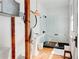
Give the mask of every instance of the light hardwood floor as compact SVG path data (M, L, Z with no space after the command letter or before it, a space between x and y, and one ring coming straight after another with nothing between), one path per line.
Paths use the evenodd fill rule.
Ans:
M40 49L39 52L38 56L33 56L33 58L31 59L64 59L63 56L53 54L55 55L50 54L52 53L50 52L54 49L50 48L42 48L44 49Z

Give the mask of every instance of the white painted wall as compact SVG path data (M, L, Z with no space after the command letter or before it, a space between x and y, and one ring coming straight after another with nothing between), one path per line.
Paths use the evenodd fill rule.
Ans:
M20 17L16 17L15 20L16 20L15 23L15 38L16 44L15 42L16 46L16 59L17 59L19 55L24 56L25 56L25 25L23 19Z
M68 11L69 13L68 7L65 7L61 8L57 8L52 10L51 13L48 14L47 17L48 15L47 20L47 32L48 40L56 41L63 42L68 42L69 26L69 20ZM58 34L58 36L55 36L55 34ZM48 10L48 12L49 12L49 11Z
M37 27L40 27L35 29L38 29L34 31L36 32L37 31L41 32L40 33L44 30L46 30L46 34L44 38L45 40L43 41L47 40L46 41L50 40L54 41L67 42L68 42L69 37L68 33L69 35L69 1L67 0L59 0L61 1L55 0L57 1L52 0L51 2L47 0L45 1L39 0L41 1L37 1L37 7L40 11L41 15L42 16L39 16L43 18L38 18L39 23ZM36 1L34 0L32 0L31 3L31 10L35 11L36 7ZM46 15L47 17L45 20L43 17L43 15ZM55 34L58 34L58 36L53 35Z
M0 17L0 25L1 23L0 28L0 48L4 49L1 47L10 48L9 53L9 57L7 58L11 59L11 17L1 16ZM17 59L19 55L24 56L25 56L25 42L24 44L25 40L25 30L24 26L25 28L24 23L21 17L16 17L15 20L15 33L16 31L15 36L16 34L15 39L16 43L15 41L16 47L16 59Z
M9 17L4 16L0 16L0 25L1 23L0 28L0 46L5 47L9 47L10 49L11 45L11 18Z
M44 9L44 10L47 15L47 20L46 18L47 22L47 29L46 27L47 31L47 36L46 34L47 40L57 41L62 42L68 42L68 37L69 39L68 35L69 37L68 33L69 35L69 1L67 0L62 0L64 1L61 0L57 1L59 0L53 1L55 0L50 1L46 0L48 1L42 1L41 4ZM55 34L58 34L58 36L53 35ZM51 5L52 5L52 6L51 7Z
M0 58L5 59L6 58L7 59L8 57L9 52L11 52L10 48L11 50L11 18L9 17L4 16L0 16L0 25L1 23L0 28L0 47L1 53L0 54L5 56L0 56ZM9 49L8 51L6 50ZM3 52L6 51L8 52ZM10 56L9 58L11 59ZM10 53L10 55L11 55L11 54Z

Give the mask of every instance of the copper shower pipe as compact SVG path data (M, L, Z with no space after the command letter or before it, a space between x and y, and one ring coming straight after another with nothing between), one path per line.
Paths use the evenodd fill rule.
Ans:
M26 0L24 1L25 3L25 59L30 59L30 36L29 38L30 32L30 0ZM15 59L15 17L13 15L11 18L11 36L12 42L11 40L12 52L12 59Z
M29 38L30 34L30 0L26 0L24 1L25 3L25 59L30 59L30 36Z
M11 42L11 46L12 50L11 51L12 55L12 59L15 59L15 17L13 15L11 18L11 40L12 38Z

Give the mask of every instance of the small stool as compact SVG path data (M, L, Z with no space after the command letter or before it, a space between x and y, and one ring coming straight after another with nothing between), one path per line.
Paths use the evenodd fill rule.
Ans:
M71 51L64 51L64 59L66 58L71 59L72 59L72 56ZM66 54L67 53L71 54L70 55L70 57L67 57Z
M71 59L72 59L72 55L70 50L70 46L65 46L64 51L64 59L66 58ZM66 55L69 54L68 56Z

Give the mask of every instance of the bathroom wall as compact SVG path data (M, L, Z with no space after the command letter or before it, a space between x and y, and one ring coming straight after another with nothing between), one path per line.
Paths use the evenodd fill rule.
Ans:
M49 15L48 14L47 23L47 32L48 40L56 41L63 42L68 42L68 38L69 34L68 36L69 32L69 21L68 10L69 12L68 7L65 7L61 8L53 9ZM56 34L58 35L55 35Z
M5 59L6 58L7 59L9 55L8 56L9 52L11 52L10 48L11 46L11 18L9 17L4 16L0 16L0 25L1 23L0 28L0 52L1 50L0 54L1 54L0 58ZM6 52L5 53L5 51L6 51ZM11 55L11 54L10 53L10 55ZM10 57L10 59L11 59L11 58Z
M10 49L11 43L11 18L9 17L4 16L0 16L0 25L1 23L0 28L0 46L5 47L9 47Z
M49 40L59 42L69 42L69 34L68 36L69 32L69 1L67 0L58 0L60 1L56 0L52 0L51 2L47 0L47 1L40 2L42 3L42 6L46 12L47 16L47 29L46 27L47 30L46 35L47 39L45 40ZM51 7L51 5L52 5L52 6ZM56 34L58 35L55 35Z
M70 41L68 41L69 37L69 34L68 36L69 32L69 1L67 0L61 1L63 0L60 0L58 3L58 0L55 1L55 4L54 1L54 0L50 2L51 1L46 0L48 1L41 1L43 0L38 1L38 3L37 7L40 11L41 15L39 16L38 17L38 23L39 23L37 27L40 27L35 29L38 29L34 31L36 32L37 31L38 33L38 30L41 34L44 29L46 32L46 33L45 37L41 38L44 40L40 40L44 42L45 41L52 40L53 41L68 42ZM31 10L35 11L36 7L36 1L34 1L32 0L31 3ZM47 16L47 18L44 18L44 16ZM55 34L58 34L58 36L55 36ZM53 4L54 3L54 6ZM51 6L52 5L52 8Z
M16 43L15 41L16 47L16 59L19 57L17 56L21 56L19 55L24 56L25 56L25 25L23 19L20 17L16 17L15 20L16 18L15 25L15 39Z
M0 16L0 25L1 23L0 28L0 48L4 49L3 48L3 47L7 49L8 47L10 50L7 52L9 53L9 57L7 58L11 59L11 52L10 54L11 50L11 18L12 17ZM24 44L25 38L25 31L24 33L25 29L24 26L25 28L24 23L24 22L21 17L15 17L15 33L16 31L15 35L15 39L16 43L15 41L16 47L16 59L17 59L19 55L24 56L25 56L24 52L25 54L25 42Z

